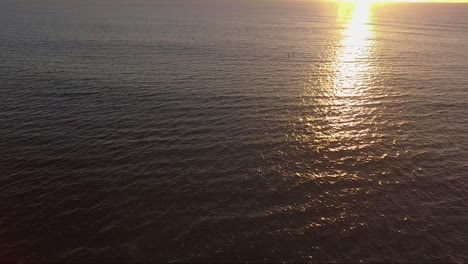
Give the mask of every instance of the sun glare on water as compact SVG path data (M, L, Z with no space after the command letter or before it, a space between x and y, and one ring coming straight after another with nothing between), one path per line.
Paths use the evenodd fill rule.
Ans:
M363 1L359 1L354 4L352 15L349 19L341 33L341 44L337 51L332 70L334 71L333 86L334 94L338 96L355 96L359 94L369 86L365 82L369 73L373 71L372 67L369 64L369 59L371 56L371 50L374 44L372 40L373 32L370 24L370 7L369 2Z
M371 123L374 109L370 107L364 106L364 102L373 97L373 87L371 79L378 70L372 59L375 48L375 35L372 23L372 12L370 0L344 3L337 6L337 41L331 46L329 55L322 65L323 77L305 90L306 95L315 98L313 104L322 106L318 111L322 115L321 119L326 129L315 131L316 137L315 142L318 146L317 151L327 149L331 151L359 149L374 143L363 140L374 137L366 133L370 132L359 129L367 123ZM311 116L308 120L314 120L315 116Z

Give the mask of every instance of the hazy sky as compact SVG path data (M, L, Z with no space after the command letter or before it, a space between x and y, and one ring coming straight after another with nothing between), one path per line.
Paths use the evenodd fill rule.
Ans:
M363 0L361 1L370 2L424 2L443 3L468 3L468 0ZM348 2L357 2L362 0L331 0L329 1Z

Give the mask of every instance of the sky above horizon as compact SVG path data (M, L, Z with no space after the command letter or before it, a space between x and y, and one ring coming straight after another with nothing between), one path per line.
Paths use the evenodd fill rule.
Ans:
M330 0L328 1L339 2L358 2L377 3L416 3L414 2L421 3L468 3L468 0Z

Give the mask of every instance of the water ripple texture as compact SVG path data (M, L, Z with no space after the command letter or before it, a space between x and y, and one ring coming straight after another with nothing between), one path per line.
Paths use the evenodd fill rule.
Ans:
M0 262L117 262L359 262L468 262L468 76L468 4L363 4L286 1L141 0L133 1L28 1L0 0Z

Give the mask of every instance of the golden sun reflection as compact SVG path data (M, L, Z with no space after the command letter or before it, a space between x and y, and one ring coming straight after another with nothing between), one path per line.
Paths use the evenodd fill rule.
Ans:
M371 54L372 42L372 30L369 24L370 10L370 3L365 1L354 3L354 9L351 18L342 33L341 47L337 52L333 68L335 74L333 80L333 92L337 97L348 96L355 96L360 95L371 70L369 63L369 57Z
M377 70L373 64L374 40L375 39L371 22L371 5L369 1L358 1L354 3L340 3L337 14L339 29L337 42L332 45L330 52L320 67L321 77L310 86L306 86L306 96L313 98L312 104L316 109L313 115L304 119L308 126L313 124L314 144L317 152L333 155L335 165L353 156L347 156L350 152L357 151L374 143L378 136L375 132L375 108L371 106L366 106L368 100L373 97L371 76L375 76ZM311 139L303 138L305 142Z
M373 43L373 34L370 22L370 1L357 1L351 5L344 3L342 7L349 11L350 7L352 11L351 17L347 16L345 11L344 17L338 17L339 20L347 22L341 32L341 42L336 48L334 60L330 67L331 73L331 79L329 85L330 101L330 105L333 110L326 115L330 128L326 134L325 141L328 141L327 148L332 151L358 149L367 145L364 139L368 137L369 127L363 124L368 122L371 117L370 109L362 106L362 104L370 95L370 76L374 70L370 64L372 55ZM344 14L340 11L339 16Z

